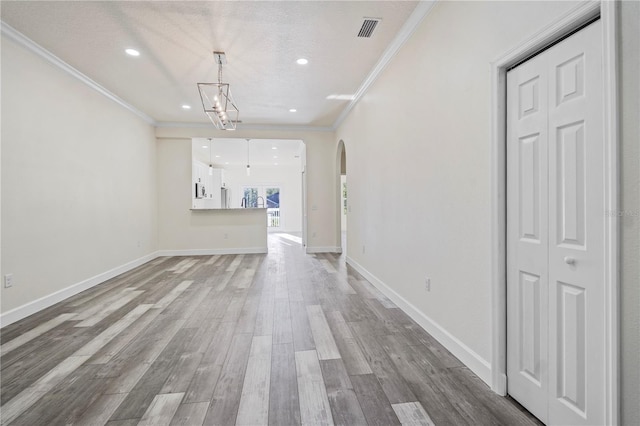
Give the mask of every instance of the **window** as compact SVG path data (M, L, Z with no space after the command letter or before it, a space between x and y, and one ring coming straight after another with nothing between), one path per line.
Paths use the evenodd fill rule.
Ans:
M267 226L270 228L279 228L281 219L280 216L280 188L276 186L246 186L242 188L243 198L243 206L251 208L267 208Z

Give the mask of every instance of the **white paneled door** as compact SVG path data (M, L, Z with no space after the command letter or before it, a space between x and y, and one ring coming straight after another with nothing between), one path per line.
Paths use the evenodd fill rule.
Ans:
M507 73L507 359L508 393L545 423L567 425L604 424L605 388L604 229L605 221L604 176L602 49L600 21L596 21Z

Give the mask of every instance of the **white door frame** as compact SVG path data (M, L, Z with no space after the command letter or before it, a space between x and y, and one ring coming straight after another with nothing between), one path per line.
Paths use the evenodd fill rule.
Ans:
M341 171L341 156L343 149L346 156L346 147L344 142L341 138L337 143L336 160L336 180L335 184L336 190L336 198L337 208L335 216L336 224L336 253L342 253L344 249L342 246L342 234L341 223L343 211L342 200Z
M492 172L491 180L492 228L492 262L491 266L492 284L492 389L498 394L507 395L506 359L507 355L506 281L506 73L509 68L569 34L599 15L602 22L604 97L604 125L605 179L604 186L606 207L603 215L609 212L605 228L605 298L604 302L606 319L605 330L606 345L605 394L607 399L605 403L606 424L617 425L619 421L619 406L618 337L619 323L618 316L619 266L618 253L619 225L616 213L619 205L618 186L618 166L617 57L616 53L617 41L616 2L604 0L583 3L512 50L506 53L491 64L492 74L492 145L491 150Z

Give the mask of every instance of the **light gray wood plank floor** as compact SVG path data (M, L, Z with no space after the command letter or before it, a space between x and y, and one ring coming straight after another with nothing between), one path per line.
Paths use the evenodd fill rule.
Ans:
M5 425L235 425L364 425L368 424L453 425L536 425L541 424L512 400L495 395L485 384L355 270L347 266L341 254L306 255L295 239L283 234L269 234L269 254L161 257L0 330L0 424Z

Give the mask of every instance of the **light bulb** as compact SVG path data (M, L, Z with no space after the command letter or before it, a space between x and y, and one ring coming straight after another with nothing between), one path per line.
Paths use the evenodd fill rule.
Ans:
M210 176L213 175L213 167L211 163L209 166L209 174Z
M247 176L250 176L250 165L247 165L246 172L247 170Z

